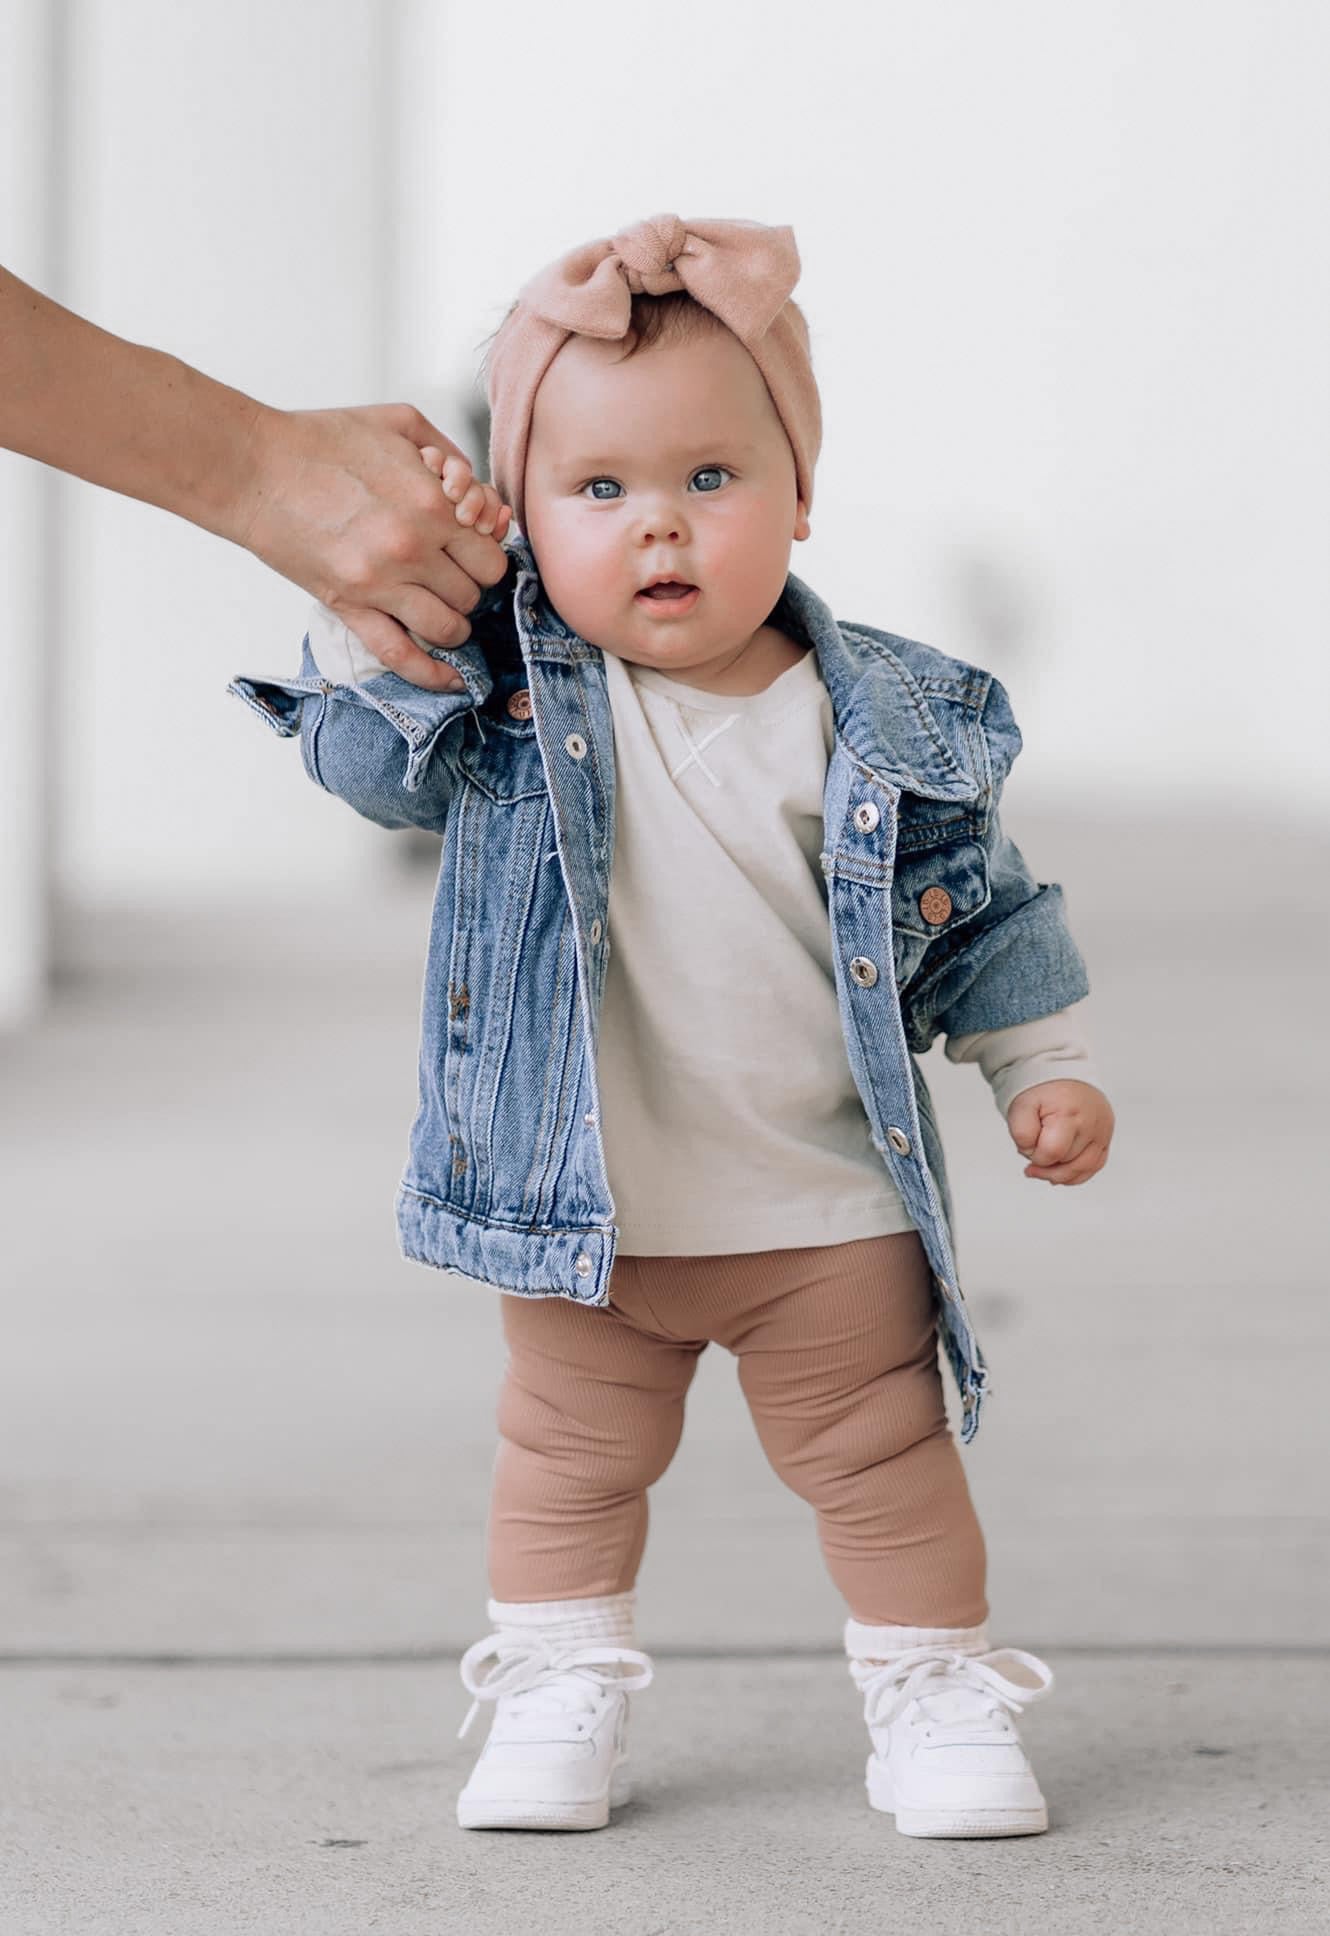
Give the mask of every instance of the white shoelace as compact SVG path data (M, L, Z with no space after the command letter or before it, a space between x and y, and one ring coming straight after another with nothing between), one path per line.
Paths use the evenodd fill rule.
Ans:
M537 1720L543 1714L593 1712L604 1689L610 1685L625 1693L649 1686L654 1670L650 1657L645 1652L607 1642L570 1643L551 1640L534 1631L528 1636L494 1633L473 1644L462 1657L458 1670L464 1685L475 1698L457 1737L464 1739L483 1701L518 1695L505 1712L509 1718ZM493 1655L498 1667L486 1676L476 1673L481 1663ZM615 1671L620 1664L637 1665L639 1672L625 1676Z
M1029 1652L1003 1647L978 1656L937 1645L905 1650L883 1662L851 1660L850 1674L865 1696L864 1716L870 1727L887 1726L917 1699L932 1732L960 1739L976 1739L976 1728L986 1721L996 1721L998 1735L1006 1731L1005 1708L1017 1712L1052 1691L1053 1675L1047 1664ZM999 1660L1022 1665L1037 1678L1036 1686L1013 1681L993 1664Z

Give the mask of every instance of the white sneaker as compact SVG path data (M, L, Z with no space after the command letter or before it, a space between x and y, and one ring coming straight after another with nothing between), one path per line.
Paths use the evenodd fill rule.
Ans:
M507 1629L474 1643L461 1658L460 1676L475 1699L458 1735L464 1738L483 1700L496 1701L490 1736L456 1804L459 1826L580 1830L606 1827L611 1809L630 1799L626 1741L629 1693L650 1685L655 1670L648 1654L609 1640L558 1641L535 1629L524 1632ZM492 1654L500 1664L489 1676L480 1677L475 1670ZM622 1674L624 1664L640 1671Z
M926 1645L902 1651L880 1662L851 1659L848 1671L865 1696L864 1713L875 1748L867 1762L866 1785L871 1806L894 1815L897 1830L910 1836L981 1837L1040 1833L1048 1828L1047 1806L1007 1709L1016 1711L1051 1692L1055 1678L1045 1663L1026 1651L1004 1648L974 1656L946 1646ZM1008 1677L1013 1668L1031 1678L1018 1681Z

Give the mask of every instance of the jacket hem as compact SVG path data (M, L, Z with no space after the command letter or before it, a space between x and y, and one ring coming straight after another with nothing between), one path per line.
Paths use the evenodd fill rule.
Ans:
M605 1305L618 1233L614 1225L527 1229L486 1223L468 1217L403 1183L398 1188L395 1209L399 1247L403 1258L481 1281L496 1289L530 1297L560 1296L582 1303Z

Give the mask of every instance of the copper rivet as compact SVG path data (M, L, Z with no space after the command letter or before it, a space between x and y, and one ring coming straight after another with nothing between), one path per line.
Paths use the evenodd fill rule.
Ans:
M936 885L927 887L920 897L918 905L924 920L931 925L939 925L947 921L951 914L953 905L951 897L945 889Z
M523 688L512 693L506 703L507 713L514 718L523 719L531 718L532 712L532 704L529 689Z

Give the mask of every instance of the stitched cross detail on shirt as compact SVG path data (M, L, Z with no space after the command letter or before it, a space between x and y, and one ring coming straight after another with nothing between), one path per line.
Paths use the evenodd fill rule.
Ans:
M674 716L682 737L690 749L688 755L670 774L671 779L676 779L694 761L716 787L721 786L722 782L701 757L703 751L725 730L739 718L739 714L729 715L717 724L700 742L694 741L682 717L676 712Z

